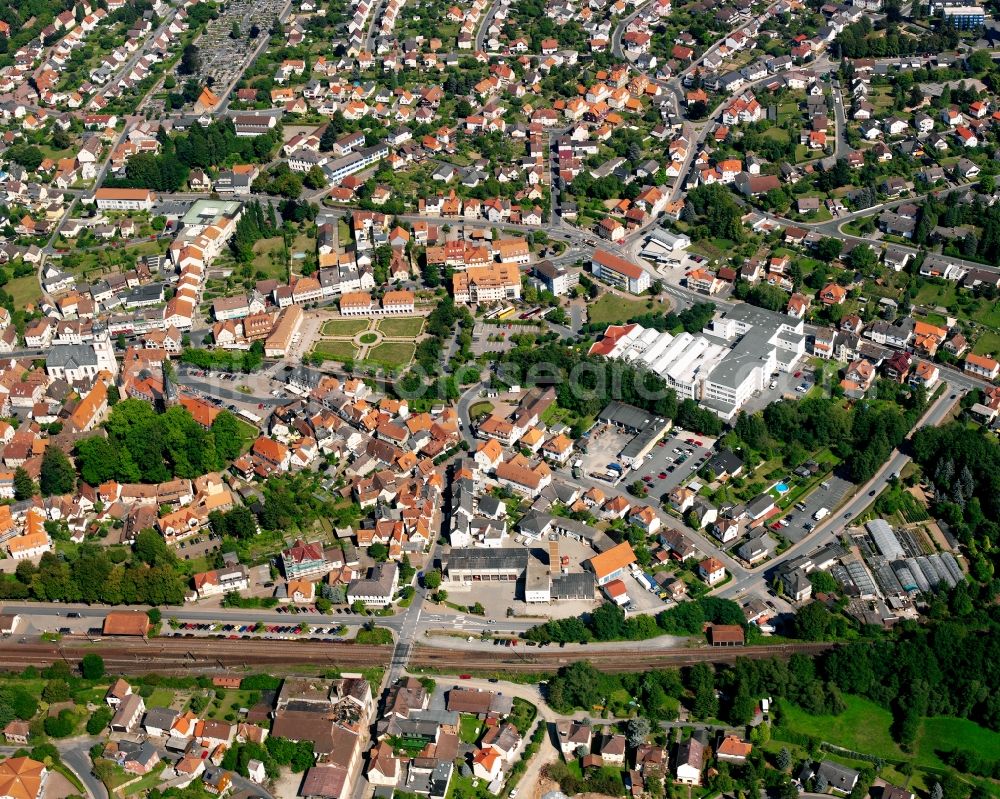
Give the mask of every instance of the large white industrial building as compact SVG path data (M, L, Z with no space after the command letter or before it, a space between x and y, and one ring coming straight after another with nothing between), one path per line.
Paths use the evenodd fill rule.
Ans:
M697 400L727 421L732 419L753 395L767 386L773 372L790 372L805 351L805 334L802 320L741 303L714 320L710 330L695 336L686 332L675 335L634 324L609 327L601 340L592 346L590 353L641 364L662 377L676 392L679 398Z

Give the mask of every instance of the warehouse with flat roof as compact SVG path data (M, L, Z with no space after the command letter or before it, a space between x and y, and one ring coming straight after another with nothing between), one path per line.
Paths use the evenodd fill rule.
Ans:
M714 320L711 330L695 335L685 332L675 335L636 325L610 326L602 339L591 347L590 354L642 364L661 377L677 394L679 399L691 399L699 402L727 421L733 418L752 396L766 387L774 371L790 372L805 352L804 322L796 318L739 303Z
M502 548L498 549L476 548L453 548L447 558L444 573L445 580L452 583L468 583L489 581L516 582L524 574L531 556L527 549L519 548Z

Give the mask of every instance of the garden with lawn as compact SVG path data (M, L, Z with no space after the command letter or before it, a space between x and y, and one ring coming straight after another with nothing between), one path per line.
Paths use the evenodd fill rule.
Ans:
M482 401L474 403L470 408L469 411L470 419L477 420L493 412L494 408L493 404L488 401Z
M381 319L378 323L378 329L385 337L400 338L405 338L416 337L422 332L424 324L424 317L405 317L403 318L389 318Z
M332 319L323 323L321 330L321 336L348 337L352 337L368 329L370 323L368 319Z
M415 351L415 344L407 342L384 342L370 349L364 361L370 363L376 364L388 369L401 369L409 365L413 358Z
M314 345L313 354L328 360L342 362L354 360L357 355L357 350L351 341L321 340Z
M459 737L462 742L471 745L476 744L479 738L481 724L478 718L470 715L462 714L460 720Z

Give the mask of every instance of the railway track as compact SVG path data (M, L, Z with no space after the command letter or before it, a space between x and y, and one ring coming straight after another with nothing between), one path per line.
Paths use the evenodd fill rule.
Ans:
M101 654L108 672L130 674L155 672L162 673L186 672L196 668L201 672L263 669L274 670L292 666L313 665L319 668L343 668L352 669L388 665L392 647L320 642L287 642L275 647L275 642L219 639L200 641L188 639L112 640L106 639L96 644L84 638L68 637L57 643L0 643L0 669L20 670L28 666L44 667L60 659L75 665L86 653Z
M499 657L491 652L450 651L437 648L423 647L416 650L410 660L410 667L436 669L447 671L483 671L487 672L510 671L522 673L551 673L576 660L586 659L597 669L609 672L623 672L657 668L678 668L701 662L731 663L740 658L760 659L773 657L786 658L795 653L816 654L832 647L830 643L803 643L784 645L686 649L650 649L624 648L620 650L595 650L578 654L557 651L545 652L529 649L513 654L507 649Z
M96 652L103 656L108 672L128 674L149 673L179 673L197 669L202 673L262 669L274 671L303 666L354 669L375 666L388 667L392 656L393 647L329 642L287 641L280 645L266 641L214 639L202 640L164 638L145 641L109 639L96 643L83 638L68 637L57 643L0 643L0 669L19 671L28 666L44 667L59 659L75 665L85 654ZM463 672L484 672L551 673L576 660L587 659L597 668L611 673L654 668L682 667L701 662L732 663L738 658L788 657L795 653L815 654L831 647L830 643L798 643L767 646L683 649L658 649L629 647L618 650L566 651L511 648L497 654L490 651L451 650L422 646L414 647L408 663L410 668Z

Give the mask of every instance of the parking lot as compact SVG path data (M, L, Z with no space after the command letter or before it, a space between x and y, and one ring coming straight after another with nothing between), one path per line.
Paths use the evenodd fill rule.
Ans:
M307 612L299 612L307 618L287 624L243 624L203 623L189 622L179 624L176 628L166 627L159 634L166 636L200 638L207 637L237 639L261 639L292 640L298 638L311 638L330 639L343 638L349 631L343 624L316 623L326 617L309 617ZM317 614L314 607L312 613ZM276 608L279 612L284 609Z
M284 384L269 377L263 372L250 374L206 371L181 364L177 369L178 382L184 385L188 392L216 406L241 415L247 420L256 423L267 418L274 406L282 404L292 398Z
M667 606L664 600L660 598L659 593L654 593L648 590L630 573L623 580L627 590L629 602L626 608L627 613L650 613L654 614L664 610Z
M780 527L780 533L794 543L803 539L818 523L813 516L822 508L828 508L832 517L835 509L854 486L848 481L835 475L830 477L787 512L784 517L790 524ZM843 524L848 520L840 519Z
M654 448L639 467L628 472L623 482L627 484L639 479L647 485L651 497L664 502L664 496L674 488L688 481L708 460L716 442L713 438L698 435L681 430L675 430Z
M473 339L471 347L473 354L477 356L490 352L501 353L508 351L512 346L510 339L511 334L520 331L512 326L490 325L479 323L474 326L473 333Z

